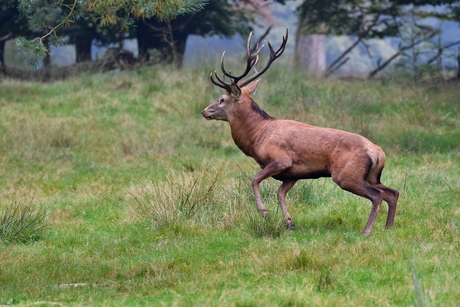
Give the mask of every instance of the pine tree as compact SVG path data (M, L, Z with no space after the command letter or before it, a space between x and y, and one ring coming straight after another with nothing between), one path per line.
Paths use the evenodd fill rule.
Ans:
M62 44L67 42L66 36L59 34L66 32L58 30L74 24L83 18L91 15L97 17L99 27L116 27L122 31L128 31L129 27L134 23L134 19L145 18L155 18L159 20L171 20L181 15L194 13L202 9L207 4L208 0L150 0L146 1L136 0L110 0L106 1L90 0L58 0L60 1L19 0L18 9L26 17L33 28L44 33L31 40L23 37L18 39L18 45L22 50L27 52L30 56L28 63L29 68L36 68L39 61L44 59L49 53L48 44L57 45Z

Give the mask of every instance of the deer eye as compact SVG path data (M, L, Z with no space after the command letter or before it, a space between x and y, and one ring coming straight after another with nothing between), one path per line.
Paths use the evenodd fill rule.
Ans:
M224 99L222 97L219 102L219 104L223 104L224 103Z

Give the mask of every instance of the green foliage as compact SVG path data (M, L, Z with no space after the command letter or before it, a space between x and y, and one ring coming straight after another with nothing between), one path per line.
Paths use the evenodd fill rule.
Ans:
M25 243L39 239L43 231L47 226L46 215L46 211L43 209L30 204L25 204L17 201L5 206L4 206L0 212L0 242L13 243Z
M39 61L45 57L48 51L45 45L39 40L29 40L23 37L19 37L17 41L16 47L17 47L19 51L24 52L30 53L30 56L27 60L26 67L30 69L36 69Z
M203 9L206 5L208 1L204 0L171 0L149 1L140 1L136 0L128 1L121 0L101 1L87 0L89 1L82 1L83 7L90 12L96 13L100 18L100 24L102 27L106 26L121 25L125 29L130 26L131 22L128 18L149 18L153 17L159 20L171 20L180 15L191 14L195 13Z
M109 27L116 26L124 32L128 32L133 23L133 18L148 18L152 17L162 20L171 20L182 14L191 14L201 10L207 4L207 0L171 0L149 1L122 1L116 0L108 1L76 0L68 1L62 0L53 2L33 1L19 0L18 7L19 12L27 17L29 23L37 32L42 30L46 34L41 34L36 38L29 42L22 38L20 43L23 50L27 51L31 55L28 66L35 68L48 52L46 38L51 37L51 44L63 43L66 39L59 32L64 28L84 18L91 18L93 23L97 22L100 27Z
M24 15L20 14L17 7L19 2L16 0L2 0L0 3L1 8L0 11L0 33L2 33L2 39L6 39L16 37L20 35L24 35L31 31L27 26L27 20ZM0 56L0 61L2 60Z
M237 149L230 135L228 123L204 120L199 112L223 92L209 82L209 71L220 62L218 56L214 65L207 64L178 71L165 66L147 67L138 71L125 71L76 77L53 83L20 82L2 78L0 86L0 211L8 210L6 204L23 204L25 199L34 199L35 208L46 208L46 231L35 244L24 244L14 241L0 247L0 305L139 306L234 306L412 306L416 305L451 306L459 302L460 240L459 182L460 88L454 83L421 82L414 87L412 81L395 75L393 79L368 81L315 80L304 77L289 66L288 58L280 59L263 78L253 99L271 116L363 133L385 150L387 157L382 182L401 191L393 230L384 231L387 206L383 204L370 237L363 237L361 233L370 212L370 202L341 190L331 179L303 180L288 193L287 204L297 227L287 232L275 197L280 182L271 179L261 182L261 193L271 219L265 221L256 211L250 180L260 167ZM155 210L162 214L160 205L177 215L167 224L156 223Z

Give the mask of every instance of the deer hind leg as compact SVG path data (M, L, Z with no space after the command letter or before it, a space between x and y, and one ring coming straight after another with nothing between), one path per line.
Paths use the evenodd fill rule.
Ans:
M375 168L370 170L366 179L367 182L378 189L382 190L384 194L383 195L383 199L388 205L388 214L385 228L388 230L392 227L397 207L397 203L399 196L399 191L388 187L381 183L380 179L383 168L383 164Z
M369 235L371 231L379 210L382 202L384 198L384 191L370 184L363 179L358 180L355 176L351 176L351 173L350 176L341 176L341 178L332 178L341 188L354 194L368 199L372 202L372 207L371 212L366 225L363 231L363 235Z
M399 191L390 188L380 183L378 184L373 185L385 192L384 193L383 199L387 202L389 210L388 209L388 214L385 228L388 230L392 227L397 207L397 203L399 196Z
M255 175L252 181L252 185L256 203L257 209L262 216L267 216L268 212L262 202L259 187L260 182L267 178L278 174L289 167L284 164L273 161L265 166L262 171Z
M372 207L370 215L367 223L363 231L363 235L369 235L371 231L381 205L383 198L383 191L376 188L370 185L367 185L365 189L367 190L365 195L361 195L371 200L372 204Z
M297 181L298 180L291 180L287 181L283 181L283 182L278 191L277 195L284 219L286 225L289 230L293 229L295 225L287 210L286 201L285 202L286 195L290 189L294 186Z

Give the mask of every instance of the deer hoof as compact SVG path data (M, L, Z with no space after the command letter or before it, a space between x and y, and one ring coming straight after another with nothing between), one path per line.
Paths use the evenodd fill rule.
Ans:
M260 210L260 214L263 216L261 217L268 218L269 214L268 210L264 209L262 210Z
M289 218L286 224L287 229L290 230L294 230L295 226L295 225L292 219L290 218Z

